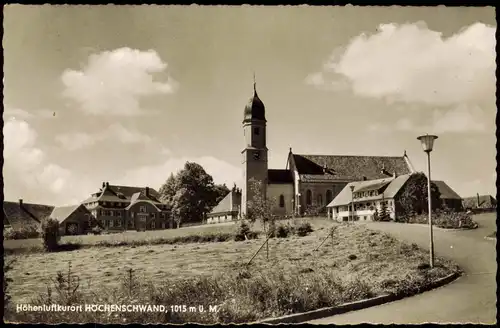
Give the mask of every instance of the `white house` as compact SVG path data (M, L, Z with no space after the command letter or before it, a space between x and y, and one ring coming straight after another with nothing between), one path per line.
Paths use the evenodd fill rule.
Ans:
M395 200L402 189L410 177L410 174L409 174L374 180L362 181L348 183L342 190L327 206L328 218L338 221L345 221L354 219L355 221L359 220L363 221L372 220L376 209L380 213L383 207L391 219L395 221L396 215L396 207ZM351 208L354 202L354 214Z

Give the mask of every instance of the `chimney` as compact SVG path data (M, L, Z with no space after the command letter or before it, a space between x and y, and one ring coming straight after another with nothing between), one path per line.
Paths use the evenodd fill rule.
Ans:
M145 190L147 198L148 196L149 198L149 187L146 187Z
M19 205L22 206L23 204L23 199L19 199Z
M109 187L109 182L106 182L106 187Z
M104 189L106 185L106 183L104 182L102 182L102 188Z
M480 206L480 197L478 192L477 194L477 208L481 207Z
M367 177L365 176L363 176L362 179L363 181L367 181Z

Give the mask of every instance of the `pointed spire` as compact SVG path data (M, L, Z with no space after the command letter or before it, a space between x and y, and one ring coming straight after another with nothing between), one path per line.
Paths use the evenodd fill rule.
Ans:
M254 87L254 95L257 95L256 86L256 81L255 72L253 73Z

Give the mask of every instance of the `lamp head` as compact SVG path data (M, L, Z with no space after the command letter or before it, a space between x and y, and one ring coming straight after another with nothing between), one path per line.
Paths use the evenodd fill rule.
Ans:
M434 142L438 137L434 135L430 135L426 134L426 135L419 136L417 139L421 142L424 152L430 152L433 150L433 146Z

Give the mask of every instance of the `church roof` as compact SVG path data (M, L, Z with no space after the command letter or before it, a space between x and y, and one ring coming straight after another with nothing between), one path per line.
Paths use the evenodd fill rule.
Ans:
M334 155L307 155L293 154L293 161L302 181L341 180L352 180L356 181L367 180L372 180L390 177L395 173L398 176L413 173L404 156L395 157L393 156L356 156Z
M290 170L278 169L269 169L268 172L268 183L270 184L291 183L293 182L293 179L292 174Z
M435 184L438 189L440 193L440 198L443 199L455 199L460 200L461 198L452 188L443 181L435 180L431 181Z
M250 99L244 110L244 122L254 120L259 120L266 121L265 116L265 107L261 99L258 97L255 84L254 82L254 94L252 98L250 98Z

